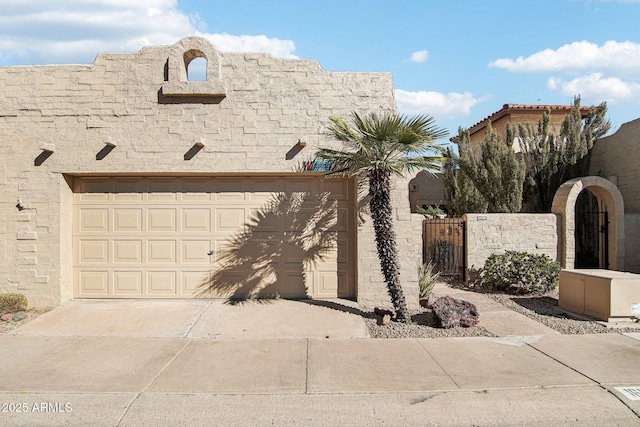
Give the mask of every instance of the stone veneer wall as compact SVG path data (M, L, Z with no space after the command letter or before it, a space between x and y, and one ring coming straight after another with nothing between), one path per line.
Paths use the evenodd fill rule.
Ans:
M318 147L337 146L325 132L331 115L346 115L355 110L363 114L370 112L396 112L390 73L326 72L313 60L277 59L265 54L242 54L220 53L205 39L191 37L170 46L147 47L136 53L116 54L99 54L92 64L0 67L0 159L0 260L0 292L23 292L30 298L32 305L56 305L72 297L71 191L69 183L75 175L134 174L138 175L241 174L295 173L302 161L311 158ZM371 304L388 301L378 264L370 221L366 217L357 234L358 298ZM397 230L404 270L410 270L416 244L408 202L396 204L396 214L401 223ZM194 55L207 57L207 82L186 82L184 62ZM408 201L406 181L393 193L394 201ZM198 141L205 147L188 161L184 156ZM307 146L292 157L292 151L299 140ZM101 156L106 143L117 145L107 156ZM417 287L410 272L405 278L410 288ZM47 158L44 149L54 152Z
M640 134L640 118L622 125L613 135L603 138L596 142L592 151L591 174L607 178L617 186L624 200L625 220L625 233L627 237L625 243L624 270L635 273L640 273L640 241L632 236L640 235L640 187L637 183L640 179Z
M399 253L400 269L400 280L407 303L410 307L418 307L419 303L418 298L419 294L417 268L417 264L422 258L422 223L424 216L410 212L408 189L410 180L415 176L410 174L405 178L396 178L393 185L392 202L396 235L396 241ZM358 283L366 283L371 285L358 289L358 301L362 307L371 309L378 305L390 306L390 301L382 274L379 259L377 255L374 232L372 222L368 220L361 225L363 232L359 233L358 242L359 248L366 248L366 253L358 253ZM361 200L361 212L368 212L368 200ZM373 251L367 250L373 247Z
M640 214L640 187L637 183L640 179L640 142L640 119L623 124L614 134L600 139L594 145L591 162L591 175L604 177L612 181L618 188L624 199L625 213L631 213Z
M636 213L632 214L624 214L625 222L625 233L628 238L625 239L625 256L624 271L640 274L640 239L634 236L640 236L640 214Z
M493 253L503 253L508 250L523 251L539 254L544 254L556 261L558 257L558 217L554 214L468 214L464 216L466 223L468 280L472 282L477 278L477 272L482 269L486 260Z

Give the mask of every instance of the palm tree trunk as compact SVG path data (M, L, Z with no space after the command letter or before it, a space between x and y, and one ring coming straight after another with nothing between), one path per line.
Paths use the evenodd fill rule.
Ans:
M391 177L389 171L379 170L373 170L369 176L370 208L373 221L377 250L383 276L386 283L389 296L396 312L396 319L400 322L408 322L408 313L405 298L399 281L399 263L393 221L392 208L390 199Z

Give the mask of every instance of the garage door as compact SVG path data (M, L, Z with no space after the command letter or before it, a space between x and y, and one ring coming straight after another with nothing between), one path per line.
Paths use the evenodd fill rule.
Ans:
M355 297L355 243L354 189L350 180L297 176L267 177L75 177L74 182L74 219L73 234L74 268L74 294L80 298L165 298L277 296L292 298L319 297Z

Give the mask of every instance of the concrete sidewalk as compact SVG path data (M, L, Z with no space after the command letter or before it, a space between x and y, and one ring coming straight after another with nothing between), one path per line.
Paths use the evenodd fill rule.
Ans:
M314 339L220 340L185 338L77 337L0 336L0 395L3 403L0 424L9 426L86 425L98 426L227 425L626 425L640 424L640 401L632 401L615 388L623 386L640 386L640 340L617 334L577 336L548 335L527 343L513 338L493 339L476 338L404 339Z
M503 330L501 338L367 339L358 306L341 301L306 303L287 301L239 306L207 301L73 301L46 314L8 335L0 336L0 425L21 426L91 425L95 426L286 425L420 426L427 425L622 425L640 425L640 400L631 400L627 395L640 387L640 334L560 335L542 329L531 335L527 317L507 313L500 305L479 294L464 295L481 306L481 325L492 331ZM628 387L625 395L619 388Z

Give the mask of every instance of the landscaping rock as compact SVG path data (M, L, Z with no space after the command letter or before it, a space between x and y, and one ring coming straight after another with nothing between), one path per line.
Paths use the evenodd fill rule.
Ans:
M389 315L392 317L393 317L394 313L394 311L385 307L377 306L379 307L375 307L374 311L376 315L380 316Z
M19 311L12 316L11 320L16 322L24 319L27 318L27 313L23 311Z
M12 316L12 314L11 313L7 313L0 316L0 321L6 321L11 320Z
M377 316L377 321L378 325L387 325L391 320L391 316L388 314L386 314L382 316Z
M433 303L431 307L443 328L452 328L457 326L468 327L475 325L479 322L479 314L475 305L467 301L456 299L449 296L444 296L439 298Z
M394 313L393 311L385 307L376 307L374 310L375 313L377 318L377 324L380 325L386 325L390 322L393 317Z

